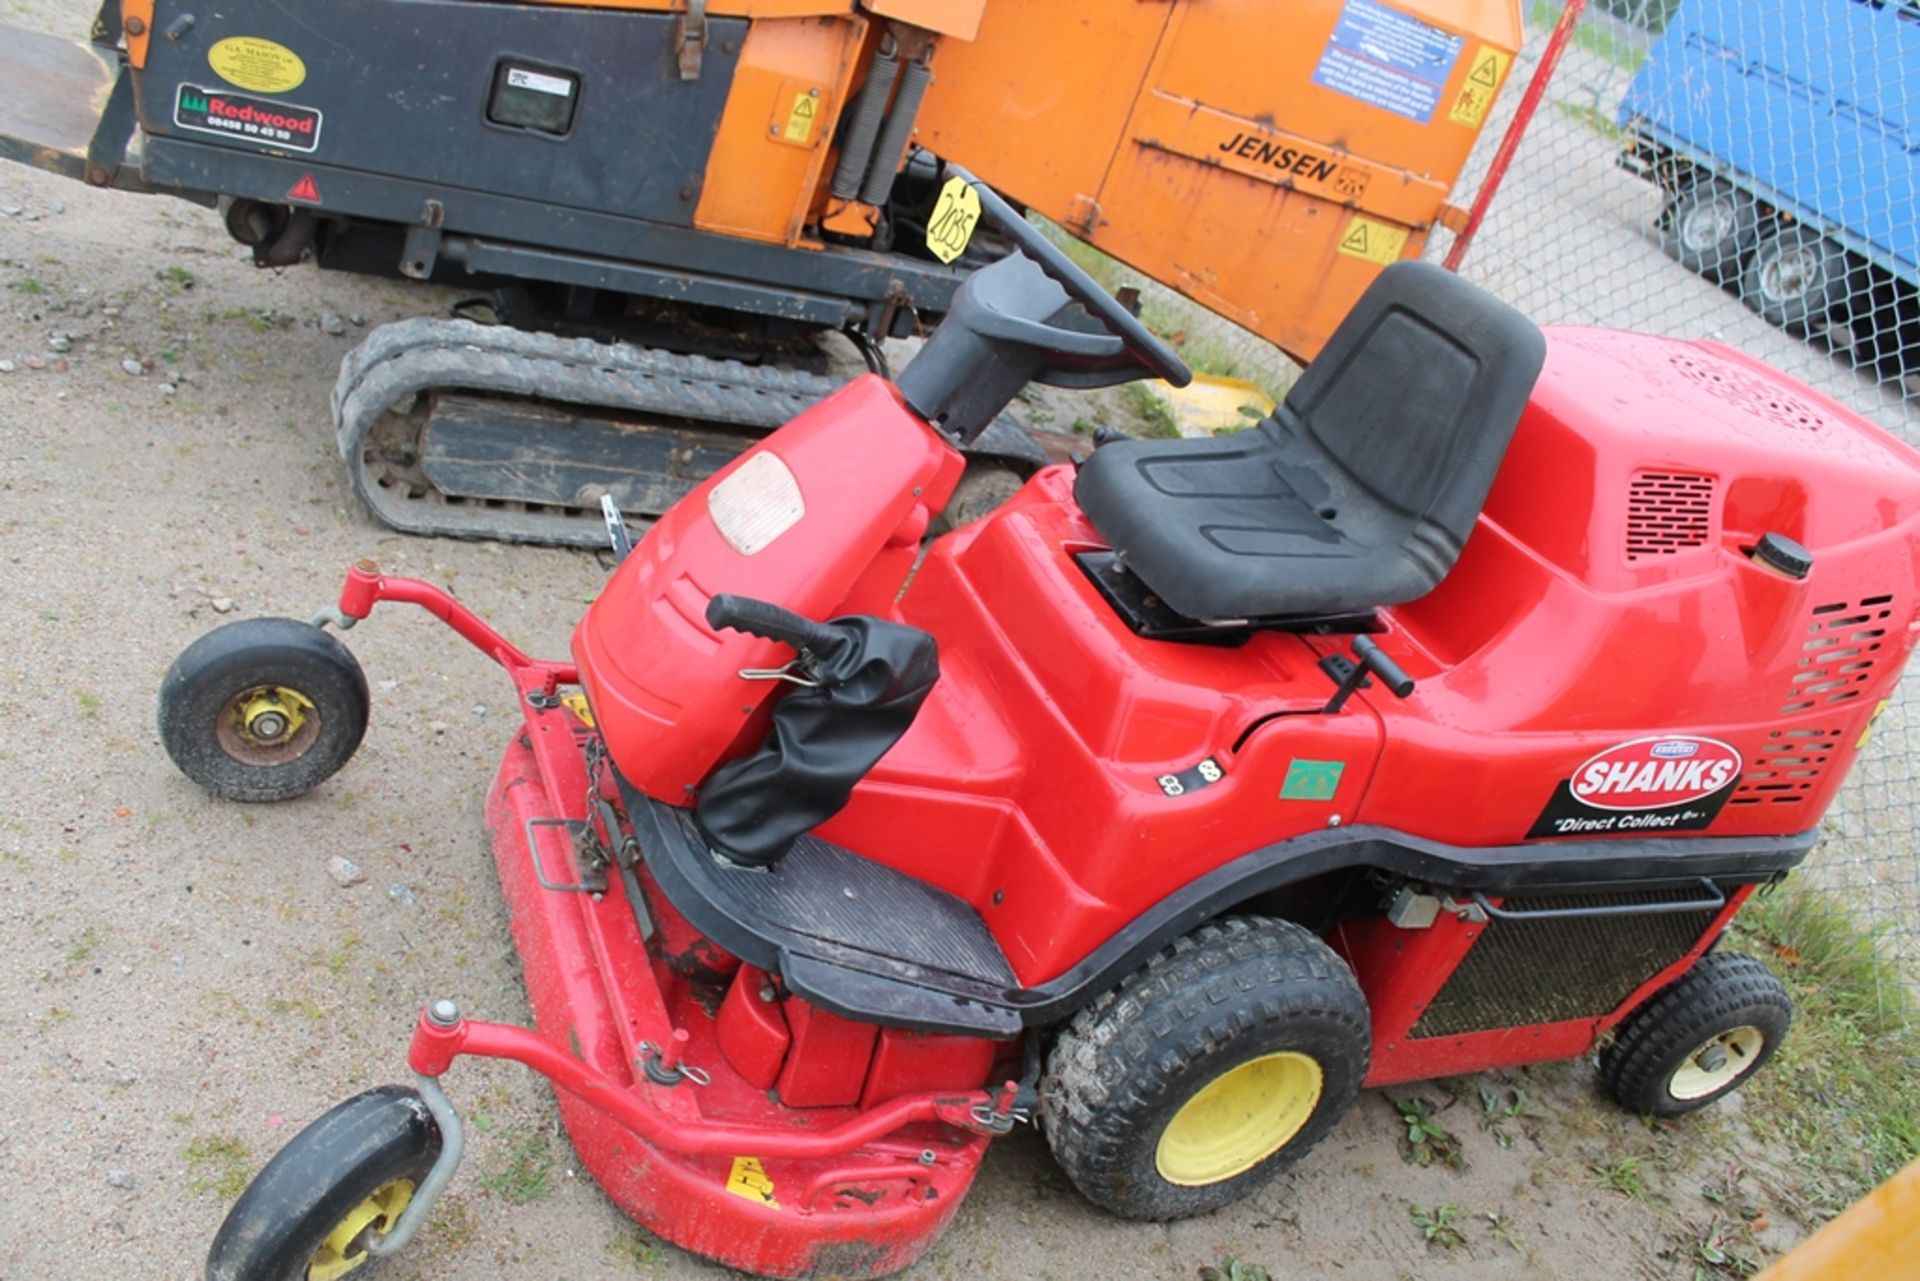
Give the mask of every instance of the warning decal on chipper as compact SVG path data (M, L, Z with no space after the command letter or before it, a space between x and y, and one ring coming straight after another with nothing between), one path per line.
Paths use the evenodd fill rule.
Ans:
M1738 784L1743 762L1738 750L1717 739L1674 735L1636 739L1613 746L1588 758L1560 783L1527 836L1532 837L1624 833L1654 833L1702 829L1710 826Z
M280 150L312 152L317 149L323 122L322 113L315 109L182 83L178 90L173 122L180 128L222 136Z
M1428 124L1458 60L1465 38L1375 0L1347 0L1311 79L1314 84L1422 124Z
M1338 246L1339 252L1382 265L1388 265L1398 260L1408 238L1407 229L1364 217L1355 215L1343 230Z
M1512 59L1511 55L1491 46L1484 45L1477 49L1470 60L1468 77L1455 97L1448 116L1452 122L1470 127L1478 127L1484 119L1497 93Z

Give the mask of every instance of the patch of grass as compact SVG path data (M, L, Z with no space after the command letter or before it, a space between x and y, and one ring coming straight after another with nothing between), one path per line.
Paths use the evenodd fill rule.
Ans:
M363 942L357 932L350 931L341 937L339 943L326 954L323 961L326 969L335 976L343 975L352 963L355 951Z
M661 1247L657 1238L643 1228L636 1227L614 1237L607 1243L606 1250L609 1255L651 1272L663 1257Z
M533 1131L514 1139L495 1153L480 1181L482 1187L511 1204L524 1205L542 1199L552 1191L551 1173L556 1161L550 1142L544 1133Z
M1271 1281L1271 1275L1264 1266L1228 1256L1215 1265L1202 1265L1198 1271L1199 1281Z
M1438 1164L1457 1171L1465 1171L1468 1167L1459 1139L1441 1125L1435 1118L1431 1101L1418 1095L1391 1099L1406 1128L1402 1136L1403 1160L1422 1167Z
M1622 146L1627 140L1627 135L1606 113L1591 105L1552 99L1551 103L1554 109L1562 115L1586 127L1611 143Z
M249 1180L251 1160L245 1144L232 1136L216 1134L203 1134L192 1139L183 1151L183 1158L188 1166L190 1186L195 1193L212 1193L224 1200L234 1199L244 1190Z
M1693 1281L1709 1281L1713 1278L1745 1278L1757 1273L1760 1265L1752 1253L1756 1247L1744 1226L1714 1217L1702 1224L1683 1223L1672 1245L1661 1252L1662 1257L1674 1260L1689 1270Z
M26 277L19 280L9 282L7 287L21 293L34 296L43 295L49 292L48 287L36 278Z
M181 266L173 265L162 270L159 275L163 278L173 283L183 290L191 290L197 283L197 279L190 271Z
M1144 436L1173 439L1179 438L1180 433L1172 410L1142 382L1126 384L1121 390L1121 398L1127 409L1139 420Z
M1573 46L1602 59L1628 74L1636 73L1647 59L1646 50L1607 24L1583 19L1576 24L1571 39ZM1565 7L1546 0L1534 0L1529 12L1528 24L1538 31L1550 31L1560 18Z
M263 334L273 330L292 328L297 322L296 317L279 313L272 309L231 308L224 311L207 313L206 318L209 322L223 320L236 320L242 322L255 334Z
M1091 419L1084 416L1074 418L1070 430L1077 435L1091 436L1098 429L1098 424Z
M1492 1133L1497 1144L1503 1148L1512 1148L1515 1136L1505 1128L1508 1122L1521 1119L1532 1120L1543 1116L1542 1111L1529 1100L1521 1086L1502 1080L1496 1084L1479 1083L1477 1087L1482 1109L1479 1128Z
M80 714L83 718L90 719L97 717L101 707L101 700L98 694L87 690L75 690L74 695L79 708Z
M1746 1114L1756 1131L1796 1153L1796 1168L1809 1178L1812 1204L1824 1211L1837 1211L1920 1156L1920 1093L1911 1085L1920 1055L1920 1008L1916 1008L1912 977L1849 916L1842 901L1798 882L1752 900L1736 925L1754 953L1786 984L1795 1006L1794 1025L1772 1062L1744 1087L1751 1103Z
M100 935L93 926L87 925L68 948L67 955L68 962L77 964L85 961L96 949L100 941Z
M1625 1156L1613 1160L1594 1164L1589 1167L1602 1187L1618 1192L1630 1199L1645 1199L1647 1192L1641 1158L1637 1156Z
M1489 1225L1493 1242L1497 1245L1505 1246L1517 1253L1525 1254L1524 1247L1512 1225L1503 1215L1493 1212L1484 1212L1480 1217L1486 1219Z
M1415 1227L1421 1231L1427 1243L1450 1250L1465 1243L1465 1237L1454 1224L1461 1211L1458 1205L1440 1205L1431 1208L1411 1203L1409 1209L1411 1219Z

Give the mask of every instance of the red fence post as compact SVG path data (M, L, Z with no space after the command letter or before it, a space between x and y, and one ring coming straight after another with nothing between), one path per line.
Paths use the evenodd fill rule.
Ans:
M1488 173L1477 194L1465 225L1450 248L1443 265L1448 271L1457 271L1512 160L1514 154L1578 22L1586 7L1588 0L1568 0L1551 35L1545 51L1492 160Z

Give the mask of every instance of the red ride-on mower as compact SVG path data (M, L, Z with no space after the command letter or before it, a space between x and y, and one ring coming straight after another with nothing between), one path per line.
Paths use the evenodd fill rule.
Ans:
M878 1276L915 1260L954 1214L992 1137L1033 1119L1080 1191L1117 1215L1166 1220L1244 1197L1324 1136L1364 1087L1592 1053L1606 1087L1632 1110L1672 1117L1726 1094L1766 1063L1789 1025L1786 995L1756 963L1714 947L1744 899L1797 864L1914 642L1920 457L1845 410L1723 347L1532 324L1462 280L1417 262L1388 268L1269 420L1236 436L1104 443L1083 464L1044 470L997 512L921 548L963 468L960 450L1031 379L1078 387L1188 374L1177 357L983 187L976 191L1019 253L977 273L898 385L867 376L808 411L701 486L629 549L574 634L571 662L530 659L436 587L355 566L335 607L314 620L231 624L191 645L166 678L159 719L166 746L187 774L222 795L260 801L305 791L347 761L367 722L366 682L325 625L354 626L383 601L423 605L508 670L523 708L487 807L537 1028L471 1021L448 999L423 1010L408 1054L415 1081L342 1102L279 1152L234 1207L211 1248L210 1278L333 1278L405 1244L460 1163L461 1125L440 1079L464 1056L516 1059L551 1079L578 1156L613 1200L654 1232L697 1253L768 1276Z

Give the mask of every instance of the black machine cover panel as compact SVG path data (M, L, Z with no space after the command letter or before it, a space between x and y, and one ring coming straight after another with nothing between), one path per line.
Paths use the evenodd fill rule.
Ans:
M434 187L463 188L684 226L690 225L747 26L739 19L710 18L700 78L682 81L672 45L676 15L448 0L330 0L324 5L235 0L193 10L194 24L177 40L155 38L140 83L139 116L147 132L215 146L284 154L322 166L377 173L419 182L430 199ZM580 80L572 128L563 138L487 122L488 100L503 58ZM259 93L223 79L208 61L214 44L229 37L263 38L292 51L304 64L305 78L291 88ZM307 124L293 145L280 148L237 132L224 136L207 131L203 111L178 112L182 85L225 94L239 111L275 114ZM529 226L526 239L545 244L552 238Z

